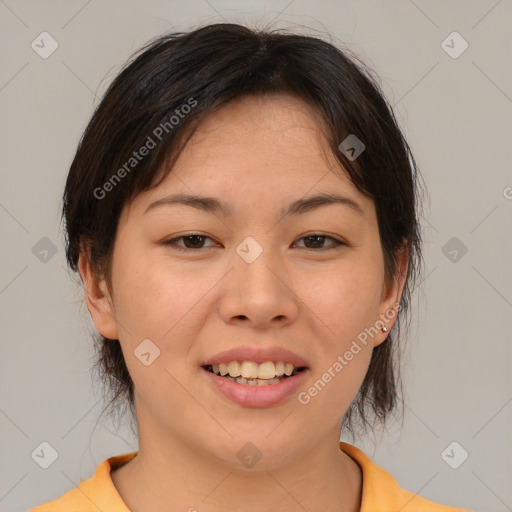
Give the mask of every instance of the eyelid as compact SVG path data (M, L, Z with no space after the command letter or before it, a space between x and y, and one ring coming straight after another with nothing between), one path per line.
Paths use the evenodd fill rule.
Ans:
M300 247L303 249L314 252L323 252L335 249L344 246L351 246L346 240L335 237L323 232L311 232L303 235L295 240L301 240L305 238L316 236L322 237L326 239L330 239L331 243L328 247L316 249L310 249L306 247ZM194 249L189 248L176 245L176 241L193 236L200 236L200 237L213 240L212 236L199 232L189 232L184 234L162 242L164 245L173 246L173 249L184 252L199 252L212 247L210 244L210 246ZM294 240L293 245L297 244Z
M303 239L315 236L322 237L325 239L331 240L331 244L326 247L317 249L310 249L306 247L301 247L299 248L314 252L323 252L335 249L341 246L348 246L348 243L342 239L337 238L326 233L320 232L312 232L303 235L298 238L299 241ZM295 246L296 242L293 243Z
M182 235L171 238L172 239L164 240L162 243L167 246L173 246L173 249L180 251L191 252L199 252L203 250L207 249L214 246L210 246L197 249L191 249L186 247L178 246L176 245L176 241L189 237L194 236L198 236L209 239L214 240L211 236L203 233L197 232L189 232Z

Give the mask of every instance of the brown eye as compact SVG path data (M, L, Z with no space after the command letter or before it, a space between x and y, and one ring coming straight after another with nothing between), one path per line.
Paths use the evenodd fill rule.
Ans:
M311 249L329 250L341 245L347 245L347 244L334 238L324 234L312 234L301 238L298 240L307 240L306 248ZM324 247L324 242L327 240L332 240L328 247Z
M190 235L192 236L188 236L182 237L184 241L187 248L203 248L201 247L197 247L197 245L203 245L205 237L200 235Z
M212 239L205 235L191 233L189 234L174 238L164 242L165 245L172 246L174 250L183 251L190 251L206 249L212 246L204 246L205 239ZM347 245L346 243L324 234L312 234L300 238L299 240L306 240L305 248L313 250L328 250L333 249L339 246ZM183 245L177 244L177 241L183 240ZM329 246L325 246L325 242L329 240L330 242Z
M209 247L204 247L204 241L207 239L212 239L209 237L204 235L191 233L189 234L174 238L163 243L166 245L168 245L179 251L191 251L207 248ZM175 243L179 240L183 240L185 246L178 245Z

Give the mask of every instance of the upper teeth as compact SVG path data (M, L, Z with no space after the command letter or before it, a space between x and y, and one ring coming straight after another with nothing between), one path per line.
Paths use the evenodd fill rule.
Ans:
M232 377L237 377L265 379L272 379L276 377L280 377L284 375L289 376L294 372L294 365L290 363L285 363L281 361L277 362L268 361L260 364L252 361L244 361L240 364L237 360L232 360L229 364L221 363L217 365L212 365L213 372L224 376L228 374Z

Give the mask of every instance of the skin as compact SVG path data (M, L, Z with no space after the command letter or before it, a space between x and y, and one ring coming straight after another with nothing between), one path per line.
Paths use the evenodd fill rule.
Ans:
M159 186L139 194L122 212L114 248L110 283L95 274L83 254L78 265L86 288L86 303L98 332L110 339L119 339L134 384L139 435L139 455L111 474L115 487L132 512L197 509L201 512L231 511L258 512L278 509L294 511L359 511L363 478L358 464L338 448L342 418L361 385L370 361L372 349L384 341L388 333L380 332L306 405L299 404L296 394L277 406L262 408L241 407L223 397L202 374L200 363L221 351L243 345L283 346L308 360L310 372L301 392L311 386L350 346L357 335L400 301L407 264L406 252L401 250L396 278L386 281L374 202L358 191L326 148L316 112L300 100L280 94L238 99L206 117L172 169ZM204 212L185 205L169 205L145 211L150 203L176 192L213 196L227 202L235 212L232 217ZM361 205L362 214L344 205L327 205L300 215L280 217L279 210L294 200L324 192L347 196ZM263 253L249 265L234 250L249 235L263 247ZM147 367L132 352L147 337L160 348L160 356ZM161 242L195 231L210 238L188 241L192 249L183 253ZM235 454L249 441L263 454L255 466L247 469ZM332 246L332 240L307 239L314 233L325 233L350 245ZM186 240L180 239L175 245L185 247ZM385 324L391 330L395 317Z

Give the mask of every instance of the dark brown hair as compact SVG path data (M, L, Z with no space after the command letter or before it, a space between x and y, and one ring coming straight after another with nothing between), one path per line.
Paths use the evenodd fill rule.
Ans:
M364 430L378 420L384 424L389 413L395 409L400 385L398 341L400 326L407 312L414 283L421 267L421 243L418 216L419 176L414 159L395 118L393 111L372 74L358 57L319 38L276 30L258 30L235 24L212 24L184 33L166 34L148 43L132 57L108 88L85 130L70 168L64 192L62 213L66 226L66 252L68 265L77 273L80 251L84 252L99 275L110 281L110 265L119 217L123 207L139 193L156 185L172 170L172 164L204 116L243 95L289 94L308 102L322 118L327 143L355 186L375 202L387 280L395 278L397 250L406 242L409 252L409 264L397 322L385 342L373 349L370 365L360 390L344 418L343 426L354 434L355 416ZM119 341L99 337L97 341L98 357L95 367L111 395L110 405L128 404L135 417L133 384L126 366ZM366 149L355 159L350 159L339 145L352 133L363 142ZM142 159L132 160L134 152L149 143L150 138L155 144Z

